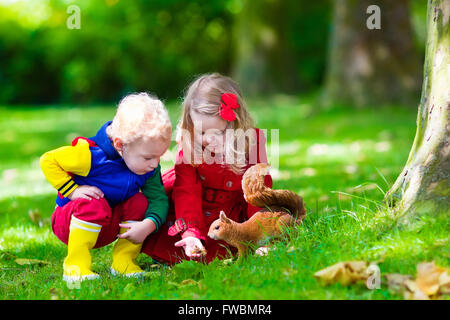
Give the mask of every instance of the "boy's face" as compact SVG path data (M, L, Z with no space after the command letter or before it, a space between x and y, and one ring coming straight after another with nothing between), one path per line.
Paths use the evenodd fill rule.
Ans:
M143 175L153 170L157 167L161 157L167 150L170 145L170 141L164 141L160 139L145 139L141 138L125 145L117 138L113 140L116 150L120 151L123 159L129 169L134 173L139 175Z

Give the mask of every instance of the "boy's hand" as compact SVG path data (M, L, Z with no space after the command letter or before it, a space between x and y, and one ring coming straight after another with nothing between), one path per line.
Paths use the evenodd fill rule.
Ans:
M191 258L198 258L202 256L200 252L205 250L201 240L198 239L194 237L187 237L179 241L174 244L177 248L178 247L182 246L184 249L187 256Z
M72 193L67 196L70 200L74 200L80 198L91 200L92 198L99 199L104 197L104 195L102 191L98 188L94 186L84 185L80 185L82 186L77 187Z
M119 224L119 227L129 229L123 233L118 235L117 237L122 239L126 239L136 244L141 243L145 240L147 236L153 232L156 228L155 223L150 219L145 219L142 221L131 223L123 224Z

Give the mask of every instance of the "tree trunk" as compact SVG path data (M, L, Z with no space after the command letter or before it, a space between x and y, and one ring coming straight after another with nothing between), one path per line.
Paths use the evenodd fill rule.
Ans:
M449 155L450 151L449 138L450 125L449 120L450 96L450 29L449 25L450 9L450 0L428 0L427 27L427 39L424 69L424 76L421 99L418 112L416 135L406 164L402 172L388 193L386 198L399 214L407 218L424 212L433 213L441 211L449 213L450 175L450 164Z
M414 48L412 28L410 23L409 0L335 0L333 29L331 34L327 73L325 81L325 88L322 102L327 105L339 103L353 105L359 107L396 103L415 105L420 93L420 59ZM376 12L366 11L371 4L379 7L379 28L369 29L367 21L376 21Z
M286 1L259 0L244 0L242 10L237 16L234 25L234 57L232 74L234 79L238 82L245 95L254 95L275 92L293 93L298 91L299 80L295 70L294 58L290 49L290 45L286 37L287 20L285 15L288 8Z

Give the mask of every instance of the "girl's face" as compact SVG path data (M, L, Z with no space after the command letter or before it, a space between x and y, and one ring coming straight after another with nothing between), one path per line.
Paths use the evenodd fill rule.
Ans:
M194 137L195 143L201 144L204 148L213 153L217 154L221 154L225 152L225 142L226 130L228 127L228 122L219 116L213 116L201 114L195 111L191 111L190 114L192 121L194 125Z
M114 141L114 145L118 151L120 151L125 163L130 170L136 174L141 175L145 174L153 170L157 167L161 157L167 150L171 141L165 142L159 139L138 139L130 143L124 144L121 143L120 139L116 138Z

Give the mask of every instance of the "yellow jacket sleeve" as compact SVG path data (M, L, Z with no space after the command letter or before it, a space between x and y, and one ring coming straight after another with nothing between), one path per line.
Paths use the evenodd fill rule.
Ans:
M64 196L66 196L73 192L78 186L73 180L69 174L70 173L82 176L88 176L91 166L91 155L88 142L80 138L75 146L66 146L45 153L40 159L40 166L45 176L52 186L60 192Z

